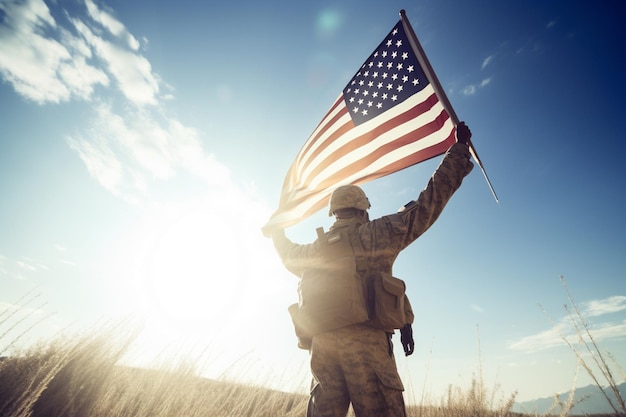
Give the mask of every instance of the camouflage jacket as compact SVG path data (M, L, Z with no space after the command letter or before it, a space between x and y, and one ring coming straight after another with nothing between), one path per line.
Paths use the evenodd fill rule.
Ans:
M345 227L355 222L359 222L358 231L370 267L392 275L392 266L399 253L413 242L435 222L451 197L460 186L463 179L473 169L468 147L457 143L450 148L425 188L420 194L417 200L411 201L396 213L369 221L354 218L348 219L338 219L331 227L331 231ZM309 244L299 244L292 242L282 233L273 233L274 245L282 261L288 270L300 277L305 270L315 265L321 260L320 245L317 240Z

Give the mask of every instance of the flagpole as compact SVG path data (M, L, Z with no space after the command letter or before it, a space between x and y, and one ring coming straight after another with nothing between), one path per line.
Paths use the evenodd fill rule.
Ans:
M412 47L416 54L418 61L432 85L440 101L450 116L455 126L459 124L459 119L455 112L430 63L407 17L404 8L400 12L401 21ZM500 202L498 198L481 161L475 149L471 139L468 143L471 155L478 164L484 176L496 202Z

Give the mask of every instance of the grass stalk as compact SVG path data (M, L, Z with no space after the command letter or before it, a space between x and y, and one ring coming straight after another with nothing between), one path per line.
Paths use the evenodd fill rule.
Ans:
M588 324L573 298L567 286L565 279L561 276L561 283L575 312L575 316L569 308L565 306L571 321L577 332L579 342L582 344L593 359L594 363L615 396L620 410L615 406L606 392L598 382L594 375L591 375L600 391L616 414L621 413L626 414L626 404L618 389L616 381L609 366L602 352L599 348L591 332ZM585 364L584 368L586 369L588 373L592 374L591 368ZM579 358L582 357L579 353Z

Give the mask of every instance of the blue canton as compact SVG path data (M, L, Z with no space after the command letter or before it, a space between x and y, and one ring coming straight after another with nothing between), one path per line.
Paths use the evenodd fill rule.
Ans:
M344 89L343 94L345 102L355 125L363 123L385 112L423 89L429 83L410 45L401 22L399 22L372 54Z

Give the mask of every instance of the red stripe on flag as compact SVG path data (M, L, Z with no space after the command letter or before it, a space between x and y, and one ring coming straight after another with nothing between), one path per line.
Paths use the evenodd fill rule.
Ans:
M449 116L447 111L443 110L434 120L382 145L366 157L358 160L337 171L316 185L315 190L325 190L335 186L344 179L352 177L370 166L379 159L395 149L414 143L442 129ZM426 160L445 152L456 140L453 129L445 140L429 147L422 148L373 172L355 179L353 183L361 183L381 177ZM308 200L318 197L319 192L308 192L281 205L281 209L286 211L294 208ZM397 119L406 122L421 114L419 104L406 112L387 122L391 124ZM381 126L381 131L368 132L363 140L367 142L388 130ZM327 166L320 164L309 177L314 178ZM345 156L356 149L349 146L352 142L344 146L351 148L349 152L341 153ZM305 181L300 184L307 187L309 182ZM296 191L304 192L302 188ZM329 158L323 161L328 162ZM435 97L435 105L437 101Z
M441 114L433 121L423 126L379 147L376 151L371 153L365 158L360 159L340 170L319 184L316 188L326 188L331 187L339 182L343 178L351 177L358 172L371 165L380 158L393 150L418 141L441 129L445 121L449 119L448 113L443 110ZM414 159L419 156L428 156L427 160L436 155L431 155L438 144L428 148L420 150L409 155ZM367 176L370 179L382 176L379 170ZM450 145L448 145L443 150L444 153ZM357 180L360 184L364 181ZM407 116L407 120L412 119ZM408 111L403 116L407 115ZM399 164L394 165L399 166Z
M347 113L347 108L342 108L338 113L329 120L325 122L326 119L335 111L337 107L343 104L343 95L340 95L331 108L323 118L314 131L318 133L311 136L300 151L295 159L295 163L301 163L300 159L306 156L307 160L312 157L308 155L313 145L318 145L318 139L324 135L337 121ZM314 151L312 155L316 155L318 151Z
M307 184L329 165L371 142L390 130L407 122L417 117L431 109L439 101L433 93L430 97L403 113L380 124L375 128L360 136L353 139L326 157L323 162L316 167L307 177L300 180L304 183ZM442 122L436 129L431 127L432 123L411 133L389 141L378 149L375 153L362 160L364 164L369 165L373 160L372 155L376 155L381 156L393 149L421 139L440 129L442 125ZM316 155L325 149L340 136L345 133L346 123L316 150ZM303 172L307 170L308 166L304 165L299 167L300 171ZM381 148L387 150L383 153L379 152ZM389 146L390 143L395 146Z

